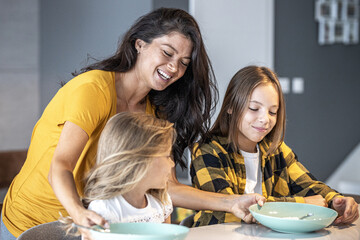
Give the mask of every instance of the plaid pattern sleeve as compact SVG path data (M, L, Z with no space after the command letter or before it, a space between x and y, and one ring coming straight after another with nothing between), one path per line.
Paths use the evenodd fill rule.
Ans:
M322 195L328 203L335 197L340 195L338 192L332 189L322 182L317 180L297 159L296 155L284 142L280 147L279 153L275 155L270 156L263 169L265 186L266 188L266 193L270 193L269 196L266 196L268 201L289 201L304 202L304 197L316 195Z
M269 148L269 143L265 140L258 144L261 154L261 170L263 174L262 191L268 201L275 201L304 202L304 197L316 195L322 195L329 204L333 198L341 195L337 192L315 178L297 159L295 154L284 142L279 148L276 153L266 157L266 153ZM192 156L192 161L190 169L190 173L194 187L205 191L216 192L226 194L244 194L246 179L246 175L244 159L240 154L233 152L226 139L221 137L213 136L211 141L200 146L195 146ZM228 222L241 221L230 213L215 211L203 210L197 212L194 218L194 227L214 224Z

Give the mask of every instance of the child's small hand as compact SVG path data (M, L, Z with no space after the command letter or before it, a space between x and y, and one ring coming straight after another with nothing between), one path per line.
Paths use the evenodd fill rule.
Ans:
M349 224L353 222L359 218L358 204L355 201L352 197L335 197L332 204L332 208L337 211L339 216L338 217L334 222L336 224Z
M305 203L310 204L316 205L324 207L327 207L328 206L326 201L325 198L324 198L320 195L313 195L315 196L304 197Z

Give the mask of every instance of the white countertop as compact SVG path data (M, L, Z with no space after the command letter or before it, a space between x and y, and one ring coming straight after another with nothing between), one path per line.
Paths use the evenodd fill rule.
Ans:
M260 240L269 239L273 240L276 239L301 239L332 240L360 240L360 219L357 219L352 225L333 226L333 225L318 231L309 233L297 234L289 234L276 232L266 227L259 224L233 223L218 224L195 228L191 228L186 240L234 240L249 239L253 240L262 239Z

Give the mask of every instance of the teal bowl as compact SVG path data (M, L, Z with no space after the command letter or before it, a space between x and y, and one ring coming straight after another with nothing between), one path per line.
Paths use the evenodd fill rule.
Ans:
M252 205L249 209L252 215L258 222L267 227L275 231L286 233L300 233L311 232L319 230L328 226L335 220L338 214L335 210L310 204L297 203L291 202L267 202L261 207L256 204ZM308 213L312 213L313 215L300 220L299 218L308 214Z
M110 231L109 233L90 230L92 235L95 240L156 240L183 240L187 235L189 231L189 228L183 226L171 224L153 223L116 223L114 224L110 224Z

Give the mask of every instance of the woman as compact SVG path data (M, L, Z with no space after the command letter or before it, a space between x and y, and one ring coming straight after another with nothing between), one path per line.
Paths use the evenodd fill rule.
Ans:
M145 112L167 120L173 123L178 135L173 148L174 162L184 166L181 157L185 148L192 145L197 137L205 135L209 125L212 103L216 102L217 91L213 79L212 67L206 53L199 28L195 20L186 12L176 9L158 9L140 18L128 31L114 56L84 68L81 73L61 88L51 101L34 128L26 162L20 172L11 185L4 201L2 219L3 229L9 230L9 236L14 238L30 227L43 223L57 220L60 212L65 216L69 214L76 223L88 226L95 224L103 225L106 221L94 212L84 208L80 197L83 193L85 175L94 164L98 139L108 119L117 113L125 111L136 112ZM197 209L208 209L229 211L241 216L249 214L247 207L253 203L263 199L258 195L235 197L202 192L178 183L173 169L173 175L169 185L169 193L175 206Z

